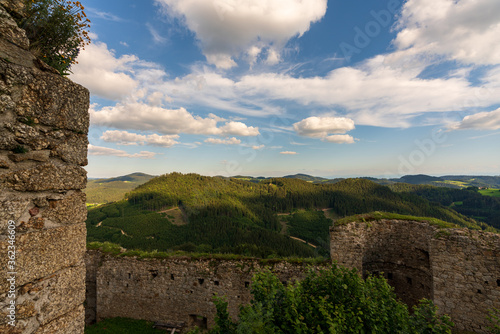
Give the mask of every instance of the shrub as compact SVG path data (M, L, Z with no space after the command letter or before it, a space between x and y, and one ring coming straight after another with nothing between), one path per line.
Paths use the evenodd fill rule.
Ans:
M30 50L47 64L58 70L61 75L69 75L71 65L76 63L76 59L81 49L90 43L90 38L87 30L90 26L90 21L86 16L83 5L79 1L57 0L25 0L25 15L17 19L18 25L25 30L30 43Z
M428 333L450 333L453 325L447 316L437 316L435 307L431 301L425 300L415 308L414 314L410 315L407 306L397 300L393 290L383 277L368 277L365 281L354 271L339 267L335 263L330 269L309 272L305 279L285 287L275 275L268 271L255 274L252 285L253 300L251 304L240 308L239 322L232 321L227 312L227 303L220 299L215 301L217 310L216 325L210 333L303 333Z

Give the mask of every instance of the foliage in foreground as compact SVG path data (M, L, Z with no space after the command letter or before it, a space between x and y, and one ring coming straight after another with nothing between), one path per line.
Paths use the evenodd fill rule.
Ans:
M268 271L262 272L255 275L252 286L253 299L251 304L240 308L239 321L233 323L227 311L227 303L222 299L216 298L217 315L215 328L209 332L213 334L254 333L398 333L451 333L452 322L448 316L437 316L437 309L431 301L423 299L414 309L413 315L409 313L407 306L397 300L393 290L382 277L368 277L365 281L353 270L345 269L334 264L330 269L309 272L305 279L285 287L275 275Z
M160 330L152 328L153 323L148 321L117 317L118 318L114 318L106 319L100 322L85 328L85 334L100 334L104 333L113 334L134 334L138 333L145 334L156 334L165 333L165 331Z
M30 50L38 56L46 63L56 69L62 75L68 75L70 72L70 66L76 63L76 59L81 48L90 43L90 39L88 31L90 21L86 16L83 5L79 1L57 0L25 0L25 16L17 19L18 25L25 30L30 43Z

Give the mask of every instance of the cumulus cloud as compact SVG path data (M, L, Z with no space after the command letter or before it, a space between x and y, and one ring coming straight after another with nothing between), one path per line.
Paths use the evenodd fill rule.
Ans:
M482 112L467 116L464 117L462 121L454 124L449 129L458 130L470 129L485 130L495 130L500 129L500 108L490 112Z
M99 111L95 105L91 107L89 111L92 124L106 126L124 130L131 129L142 131L155 131L165 135L173 135L182 133L191 134L217 135L224 136L230 135L247 136L256 136L260 133L257 127L248 126L243 123L230 121L225 123L220 127L216 127L222 119L210 113L206 118L198 116L194 116L184 108L174 109L167 109L138 102L133 102L129 103L123 102L113 106L103 107Z
M242 143L240 142L242 141L234 137L230 138L223 139L215 138L208 138L203 142L214 144L234 145L236 145Z
M283 151L281 152L280 153L280 154L287 155L295 155L299 153L292 151Z
M113 100L117 100L131 94L138 85L138 82L134 79L130 73L132 64L138 62L138 58L133 55L124 55L117 58L112 50L108 49L106 44L101 42L96 42L87 46L80 53L78 57L78 64L72 65L72 70L71 79L89 89L91 93L100 97Z
M354 143L354 138L351 136L344 133L355 129L354 121L348 118L342 117L310 117L292 125L298 135L315 138L320 138L324 141L328 142L341 144L346 143ZM335 135L328 135L333 134Z
M264 148L266 146L262 144L263 145L254 145L253 144L252 149L256 150L260 150Z
M354 121L348 118L342 117L309 117L292 125L297 133L302 136L313 137L317 137L321 138L326 136L331 133L336 134L342 134L354 129Z
M407 50L409 54L432 54L443 55L451 59L466 63L481 64L500 64L500 2L496 0L464 0L460 1L440 0L409 0L404 3L397 27L399 31L394 43L399 50Z
M342 144L351 144L355 142L353 137L349 135L345 134L343 135L335 135L327 136L323 138L324 141L333 143Z
M327 0L174 0L155 0L163 7L165 14L178 19L188 28L195 33L204 54L208 62L224 69L230 68L236 65L234 58L246 53L252 63L265 48L267 51L267 63L276 63L279 59L279 53L289 39L295 36L300 36L309 30L311 23L318 21L326 14Z
M226 122L225 125L219 128L222 133L225 134L243 136L255 136L259 135L259 131L257 127L248 126L245 124L241 122L229 121L231 122Z
M103 133L101 139L107 142L111 142L116 143L120 145L148 145L164 147L171 147L174 145L180 143L175 140L180 137L177 135L163 135L163 136L155 134L147 135L142 135L125 131L113 130L108 130Z
M96 156L112 156L132 158L152 159L157 154L153 152L143 151L139 153L130 154L125 151L104 147L96 146L89 144L88 147L88 154Z

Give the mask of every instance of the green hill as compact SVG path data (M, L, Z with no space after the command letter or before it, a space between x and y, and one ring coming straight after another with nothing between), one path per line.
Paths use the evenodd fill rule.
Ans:
M459 225L479 229L479 225L473 220L461 215L449 208L437 203L432 203L412 193L394 192L389 188L364 179L348 179L332 184L316 184L293 178L265 179L258 183L233 178L209 177L192 174L171 173L157 177L129 192L126 200L108 204L89 210L87 225L88 241L108 241L119 244L128 249L157 250L161 251L180 250L201 252L230 253L261 257L280 256L296 256L303 257L328 256L328 228L333 222L323 214L328 212L328 217L339 217L375 211L382 211L408 215L436 218Z
M452 208L457 212L484 223L497 229L500 229L500 197L494 196L500 193L497 189L478 190L476 187L458 188L451 188L426 185L413 185L401 183L390 184L391 189L402 194L413 194L432 202L438 203L444 206ZM485 224L479 223L484 229Z
M133 173L128 175L105 179L88 179L87 187L84 191L87 196L87 204L99 204L113 202L122 200L125 194L138 186L145 183L153 178L154 176L142 173Z

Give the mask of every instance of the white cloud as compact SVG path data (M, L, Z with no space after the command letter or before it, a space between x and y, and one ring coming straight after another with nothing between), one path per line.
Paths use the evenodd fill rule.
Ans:
M225 123L225 125L219 128L224 134L243 136L255 136L259 135L259 131L257 127L248 126L245 124L241 122L230 121L230 122Z
M132 64L138 62L138 58L133 55L126 55L116 58L113 51L108 49L106 44L101 42L96 42L87 46L80 53L77 59L79 63L72 66L72 70L73 74L69 75L71 79L89 89L92 94L108 99L115 100L119 99L131 94L138 85L138 83L130 74Z
M244 123L231 121L226 123L220 127L217 126L221 119L211 113L205 118L198 116L194 116L184 108L174 109L167 109L138 102L125 103L119 103L114 106L104 107L98 110L94 104L89 111L92 124L106 126L124 130L131 129L142 131L153 131L167 135L171 135L183 133L192 134L217 135L224 136L230 135L247 136L257 136L259 132L258 128L245 125Z
M214 144L234 145L236 145L242 143L240 142L242 141L234 137L230 138L223 139L215 138L208 138L203 142Z
M161 83L154 86L166 92L178 103L197 105L205 107L209 106L214 109L227 111L247 116L266 116L280 114L284 114L284 108L270 104L268 99L256 99L252 94L248 94L252 88L240 87L240 82L228 78L205 67L201 68L197 67L193 67L191 73L183 77L178 77L172 80Z
M354 121L348 118L342 117L310 117L294 124L293 126L298 135L316 138L321 138L323 141L340 144L347 143L354 143L354 138L351 136L344 133L355 129ZM333 134L335 135L328 135Z
M500 64L500 1L494 0L463 0L459 1L443 0L407 0L404 5L398 24L399 32L394 42L395 46L401 50L407 49L408 54L432 54L443 55L449 58L466 63L479 64Z
M292 151L283 151L281 152L280 153L280 154L287 155L295 155L299 153Z
M495 130L500 129L500 108L490 112L482 112L467 116L464 117L462 121L454 124L449 129L458 130L468 129L487 130Z
M470 69L459 69L448 77L423 79L419 75L430 62L425 55L439 50L429 50L422 55L417 47L401 44L399 50L390 54L377 56L353 67L338 68L323 76L311 77L294 77L290 72L250 74L237 78L229 78L209 67L193 66L191 74L171 79L158 65L145 62L132 55L117 56L103 43L98 42L89 46L81 54L71 78L89 88L94 95L121 101L114 106L91 110L93 124L109 126L118 129L134 129L140 131L155 131L162 135L185 133L224 136L254 136L259 134L259 129L240 122L223 120L214 115L206 117L195 116L179 106L197 106L250 116L287 115L286 103L303 105L308 109L314 108L316 115L332 116L321 111L326 109L343 110L343 115L361 125L369 125L387 127L411 127L419 116L419 122L443 122L445 116L435 114L455 111L468 112L478 112L500 102L500 95L496 94L500 86L500 66L492 67L479 79L486 94L477 94L479 88L472 85L468 78ZM258 43L247 43L235 53L213 53L233 63L238 51L251 63L274 56L280 57L280 49L271 44L262 45ZM160 0L173 6L184 6L188 12L199 0ZM413 25L411 17L403 16L410 23L400 25L400 34ZM476 49L477 57L484 58L483 53L496 53L488 49ZM237 7L230 16L246 9ZM175 107L163 108L166 103L175 103ZM486 22L495 21L494 17L488 14ZM417 1L409 0L407 5L416 6ZM471 5L470 1L462 0L452 7L461 3ZM414 54L408 67L407 55ZM463 25L466 20L460 16L456 18ZM232 5L232 0L223 0L225 4ZM256 9L265 2L258 0ZM315 137L326 139L324 134ZM215 0L206 2L212 6ZM327 132L334 135L343 133ZM487 0L477 0L479 4ZM416 11L424 11L424 6Z
M407 127L412 125L412 118L428 113L471 110L465 102L474 98L475 107L487 107L500 101L499 94L486 94L478 98L476 94L478 88L472 86L465 76L455 76L447 78L436 78L424 79L419 77L422 68L409 68L394 66L386 61L388 57L380 55L366 61L355 67L346 67L335 69L323 77L296 78L290 75L271 73L244 76L235 86L237 94L254 101L262 100L273 101L294 101L310 108L311 105L346 110L344 115L354 120L356 124L389 127ZM500 85L500 75L494 75L489 82L485 82L484 90L495 89Z
M89 144L88 147L88 154L96 156L113 156L122 157L135 158L152 159L157 154L153 152L143 151L139 153L130 154L125 151L104 147L96 146Z
M309 117L292 125L297 133L302 136L322 138L332 133L335 134L342 134L354 129L354 121L348 118L342 117Z
M208 62L220 68L229 68L236 65L234 58L246 52L250 57L250 63L256 58L263 49L269 49L267 62L273 63L279 60L279 53L289 39L295 36L300 36L309 30L311 23L318 21L326 14L327 0L174 0L155 0L164 7L165 14L177 18L191 30L195 33Z
M116 143L120 145L148 145L164 147L171 147L174 145L180 143L175 140L180 137L177 135L165 135L161 136L156 134L146 135L142 135L125 131L113 130L108 130L103 133L101 139L107 142L112 142Z
M119 22L124 21L121 18L111 13L106 12L95 9L90 7L86 7L85 10L85 11L93 16L97 17L97 18L106 20L110 21Z
M349 135L345 134L343 135L334 135L328 136L323 138L324 141L333 143L342 144L351 144L355 142L353 137Z
M147 23L146 26L151 34L154 42L156 44L163 44L167 42L167 38L164 37L160 35L160 33L149 23Z
M256 150L260 150L264 148L266 146L262 144L263 145L256 145L252 146L252 149Z

